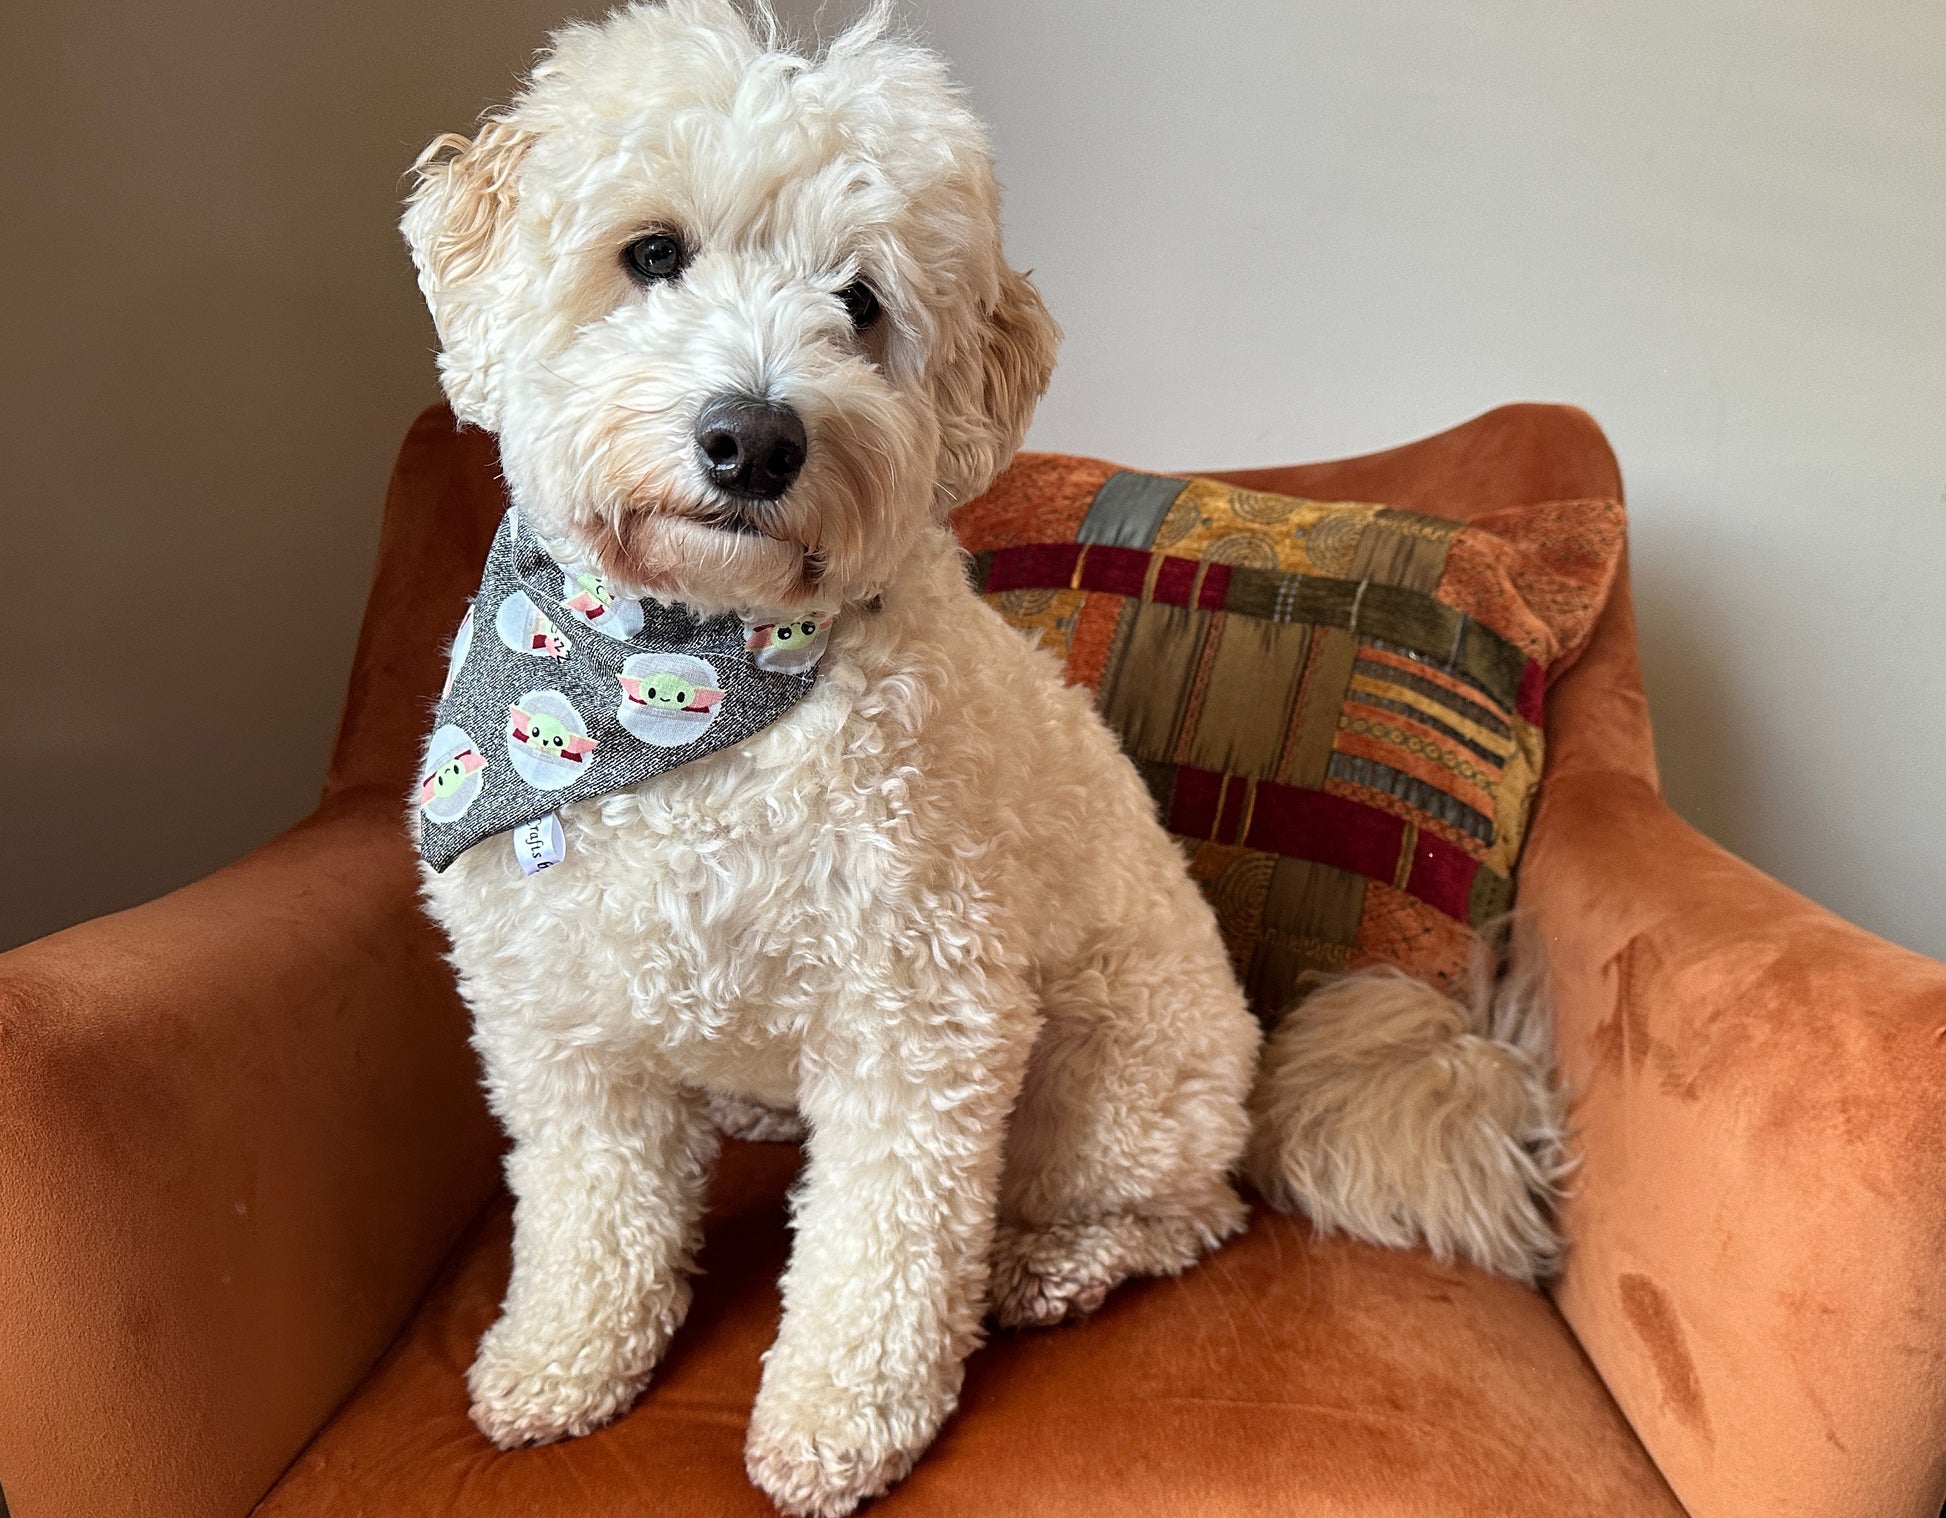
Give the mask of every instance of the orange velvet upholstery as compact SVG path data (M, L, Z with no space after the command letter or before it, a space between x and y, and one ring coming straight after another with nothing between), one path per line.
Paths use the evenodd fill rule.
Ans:
M1946 966L1876 940L1762 875L1676 820L1639 777L1588 772L1551 780L1529 847L1523 886L1552 950L1558 1036L1579 1148L1587 1155L1564 1220L1574 1248L1557 1300L1619 1402L1695 1515L1936 1515L1946 1483Z
M1566 1514L1679 1516L1680 1510L1546 1298L1470 1269L1441 1267L1422 1256L1312 1238L1300 1222L1260 1213L1248 1234L1181 1279L1138 1283L1116 1293L1096 1318L1070 1328L999 1335L971 1360L961 1409L909 1479L868 1510L892 1518L1294 1514L1358 1518L1557 1518ZM466 1514L468 1518L758 1518L774 1510L741 1476L743 1429L780 1308L775 1284L786 1257L782 1196L798 1162L795 1146L727 1144L717 1177L695 1305L651 1391L627 1417L581 1441L500 1455L470 1427L462 1378L477 1338L494 1316L507 1273L510 1207L491 1208L392 1353L262 1505L259 1518Z
M244 1514L395 1334L452 1242L494 1190L497 1135L479 1094L460 1007L433 932L419 917L397 789L343 794L269 847L187 889L0 956L0 1476L14 1518Z
M890 1514L1677 1514L1676 1496L1696 1518L1932 1518L1946 1486L1946 1268L1940 1264L1946 1157L1937 1091L1946 1048L1946 968L1854 930L1699 839L1661 805L1625 583L1549 704L1547 777L1523 868L1522 900L1538 914L1553 956L1561 1048L1584 1159L1567 1216L1575 1247L1555 1300L1415 1255L1314 1239L1300 1221L1259 1214L1247 1235L1182 1279L1125 1288L1091 1324L1000 1339L974 1356L963 1409L907 1484L879 1506ZM0 957L0 1471L14 1518L211 1518L403 1515L763 1513L739 1461L743 1422L774 1319L792 1149L727 1146L695 1311L645 1401L610 1430L559 1447L497 1455L466 1423L462 1372L506 1271L507 1219L493 1184L499 1142L480 1102L450 977L415 909L402 803L442 656L500 508L490 444L435 409L413 427L392 486L372 596L323 806L314 818L240 864L169 897ZM1465 517L1529 501L1620 494L1613 457L1592 421L1568 408L1517 405L1385 455L1229 477L1311 498L1361 498Z

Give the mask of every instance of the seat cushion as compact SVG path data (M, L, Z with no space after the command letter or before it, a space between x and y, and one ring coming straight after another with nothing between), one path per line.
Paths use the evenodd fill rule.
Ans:
M1061 660L1068 680L1087 687L1142 774L1217 913L1235 967L1260 1017L1274 1023L1308 977L1389 962L1451 990L1467 979L1476 928L1505 914L1543 763L1542 707L1548 682L1579 657L1614 584L1623 544L1623 507L1608 497L1520 504L1465 520L1367 502L1304 499L1208 478L1163 476L1066 455L1025 454L953 518L979 589L1000 614Z
M896 1518L930 1515L1326 1515L1513 1518L1586 1514L1680 1516L1681 1511L1550 1303L1538 1293L1422 1255L1315 1238L1300 1220L1259 1211L1247 1233L1183 1277L1124 1286L1091 1321L997 1337L971 1358L961 1408L910 1478L870 1511ZM742 1471L744 1426L780 1308L775 1284L787 1252L784 1194L799 1164L795 1146L728 1143L718 1170L694 1306L654 1384L630 1414L589 1437L531 1450L499 1453L468 1422L464 1374L477 1339L493 1318L507 1277L511 1210L504 1198L485 1212L398 1343L264 1500L258 1518L728 1518L773 1512Z

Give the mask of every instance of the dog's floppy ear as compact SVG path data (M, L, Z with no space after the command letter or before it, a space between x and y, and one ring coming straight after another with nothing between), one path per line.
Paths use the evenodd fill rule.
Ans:
M439 366L445 391L459 419L493 432L498 427L500 408L497 391L498 341L488 287L515 209L515 175L533 134L503 118L489 116L473 138L447 133L430 143L413 165L415 180L401 225L442 345Z
M944 513L982 493L1018 450L1038 402L1049 382L1061 333L1029 277L1001 265L997 298L985 313L976 353L948 365L938 384L942 433L937 502Z

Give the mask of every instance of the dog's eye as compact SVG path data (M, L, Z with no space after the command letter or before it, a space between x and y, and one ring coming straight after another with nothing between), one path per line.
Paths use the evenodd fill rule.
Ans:
M862 281L856 281L840 290L837 296L848 312L854 329L862 331L873 325L882 313L877 295L869 285Z
M685 250L680 240L671 233L655 232L637 239L623 250L623 260L626 267L634 276L643 281L659 281L671 279L681 272L685 262Z

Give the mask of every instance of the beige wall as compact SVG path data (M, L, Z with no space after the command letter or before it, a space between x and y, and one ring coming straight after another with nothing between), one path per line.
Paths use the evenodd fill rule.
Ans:
M1646 653L1671 798L1702 827L1829 905L1914 947L1946 954L1946 827L1936 795L1946 737L1946 133L1946 11L1933 0L1761 7L1727 0L1636 0L1627 6L1156 0L921 0L913 8L996 125L1017 259L1034 267L1070 339L1033 441L1165 468L1282 461L1385 446L1514 397L1577 400L1609 427L1630 477ZM311 6L113 1L32 7L14 22L4 205L0 558L24 583L0 659L17 700L0 744L12 868L0 897L0 944L147 897L241 853L310 807L350 655L391 448L433 386L426 325L393 229L399 173L421 143L499 96L560 7L540 0Z
M237 856L304 814L314 803L356 632L390 457L411 416L435 396L429 332L394 225L402 171L423 143L502 95L562 6L545 0L300 5L227 0L17 6L11 13L0 244L0 558L18 587L0 657L11 699L0 748L8 863L0 875L0 946L155 895Z
M1733 849L1858 922L1915 948L1946 957L1946 135L1946 5L1937 0L1609 0L1605 3L1413 0L911 0L910 11L954 65L997 134L1013 255L1034 268L1068 340L1029 445L1086 451L1157 469L1256 464L1365 451L1427 433L1511 398L1578 402L1596 414L1617 446L1628 482L1644 652L1668 794L1678 810Z

